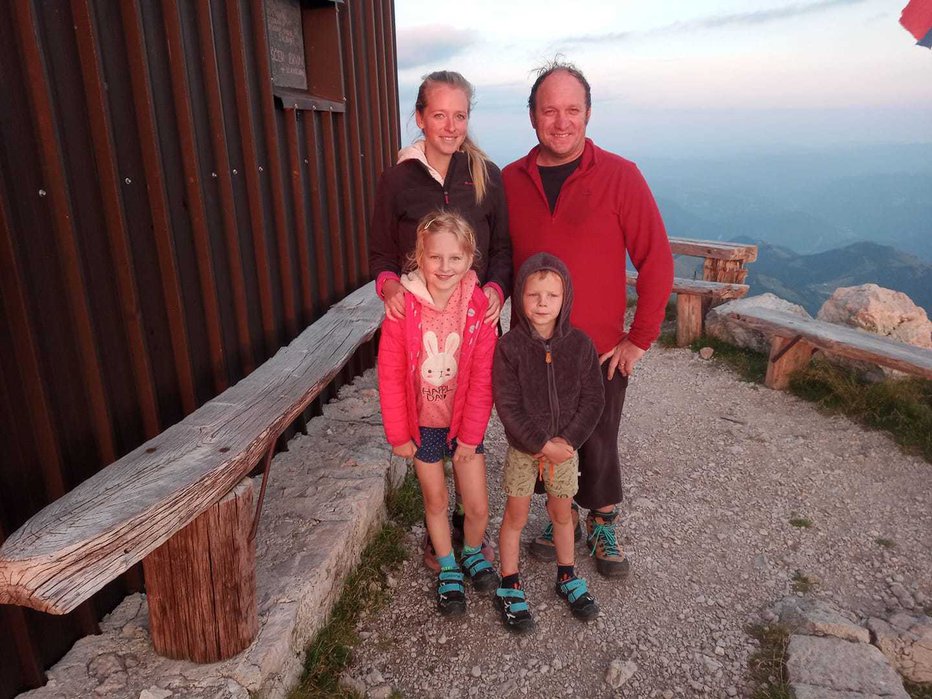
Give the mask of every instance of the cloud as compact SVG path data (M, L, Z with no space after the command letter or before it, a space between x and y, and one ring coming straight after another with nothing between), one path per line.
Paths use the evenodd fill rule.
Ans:
M817 0L813 2L800 2L760 11L722 14L698 18L686 21L676 22L651 29L642 31L615 32L611 33L571 37L561 40L560 46L576 46L584 44L613 43L651 35L710 29L759 25L822 12L836 7L862 4L868 0Z
M396 35L398 68L401 70L425 66L441 68L439 64L460 53L477 42L477 34L470 30L458 29L449 25L422 25L406 28L398 28Z

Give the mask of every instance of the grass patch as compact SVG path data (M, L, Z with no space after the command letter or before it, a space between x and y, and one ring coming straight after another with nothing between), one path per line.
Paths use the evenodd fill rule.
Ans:
M904 687L908 695L913 699L932 699L932 684L917 684L904 680Z
M792 577L794 592L798 592L804 594L810 592L815 589L816 584L808 577L800 571L797 570Z
M919 453L928 461L932 462L932 381L913 378L872 383L863 380L853 371L838 367L827 362L818 360L791 375L789 387L791 392L815 403L826 412L844 414L869 427L888 431L903 448Z
M704 347L711 347L714 351L713 359L718 359L734 370L746 381L757 383L762 383L766 373L768 359L766 355L749 349L740 348L709 336L702 336L692 343L691 349L697 352Z
M405 559L404 538L407 530L424 515L417 478L410 471L401 486L389 492L386 501L389 519L363 552L361 562L345 582L340 599L334 608L326 626L319 632L307 651L305 662L305 674L299 685L290 695L290 699L351 698L357 696L339 685L340 675L351 661L353 648L359 641L356 631L356 625L363 614L374 612L387 602L391 594L386 585L387 573Z
M676 300L670 299L665 307L664 318L664 322L671 322L676 320L677 314Z
M658 337L657 344L665 348L677 348L676 340L676 336L675 331L671 332L664 332Z
M810 528L812 525L812 521L806 517L794 516L788 521L792 526L798 528Z
M875 543L880 546L884 548L891 549L896 547L896 543L894 540L887 538L880 537L875 539Z
M748 665L754 687L751 695L752 699L790 699L790 695L785 666L786 651L790 634L788 629L781 625L756 625L748 629L748 633L759 642L758 650L749 658Z

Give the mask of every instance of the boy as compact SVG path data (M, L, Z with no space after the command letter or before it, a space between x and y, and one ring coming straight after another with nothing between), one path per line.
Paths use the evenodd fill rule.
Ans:
M503 471L503 486L508 497L498 542L502 581L495 598L504 624L512 631L525 634L535 628L521 584L518 566L521 533L526 523L536 480L540 480L547 493L547 508L551 518L558 565L556 591L578 619L593 620L600 612L583 579L576 577L574 567L574 535L570 505L578 488L578 457L575 450L584 442L599 419L603 406L603 389L598 360L592 341L581 331L569 325L573 293L569 272L561 260L547 253L538 253L524 262L515 281L511 330L501 338L495 352L493 367L493 389L495 404L509 444Z

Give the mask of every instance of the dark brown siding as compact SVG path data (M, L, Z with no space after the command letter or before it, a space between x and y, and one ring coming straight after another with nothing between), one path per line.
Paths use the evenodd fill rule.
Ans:
M330 93L317 102L283 103L274 95L262 0L12 0L0 4L0 363L0 541L48 503L249 373L344 295L368 281L365 233L376 179L397 149L399 137L393 0L347 0L332 7L322 0L304 5L329 11L327 29L305 13L304 33L325 56L315 80L345 94L345 106ZM79 636L95 632L98 618L142 582L133 571L67 617L54 617L12 607L0 607L0 699L44 682L43 673ZM340 380L372 364L374 351L366 346Z

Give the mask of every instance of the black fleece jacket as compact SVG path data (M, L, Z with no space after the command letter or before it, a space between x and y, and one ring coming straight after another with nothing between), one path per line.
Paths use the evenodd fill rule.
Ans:
M603 385L597 355L592 341L580 330L571 326L569 320L573 297L573 288L568 270L560 259L548 253L539 253L527 259L518 272L513 297L512 328L499 341L494 355L493 372L493 391L495 406L504 427L508 443L520 451L531 454L538 454L548 440L560 436L577 450L591 433L598 421L604 405ZM544 269L554 271L562 277L564 286L563 304L552 337L546 341L536 332L524 313L522 298L525 284L531 273Z
M413 159L403 161L383 172L379 179L368 237L370 275L374 280L383 272L401 273L408 255L415 247L417 224L423 216L435 209L455 210L467 219L475 230L478 256L475 266L481 286L491 281L497 283L507 299L511 289L512 269L511 246L508 227L508 213L500 170L489 161L486 195L479 206L475 201L475 192L466 154L458 151L453 155L443 186L431 176L422 163Z

